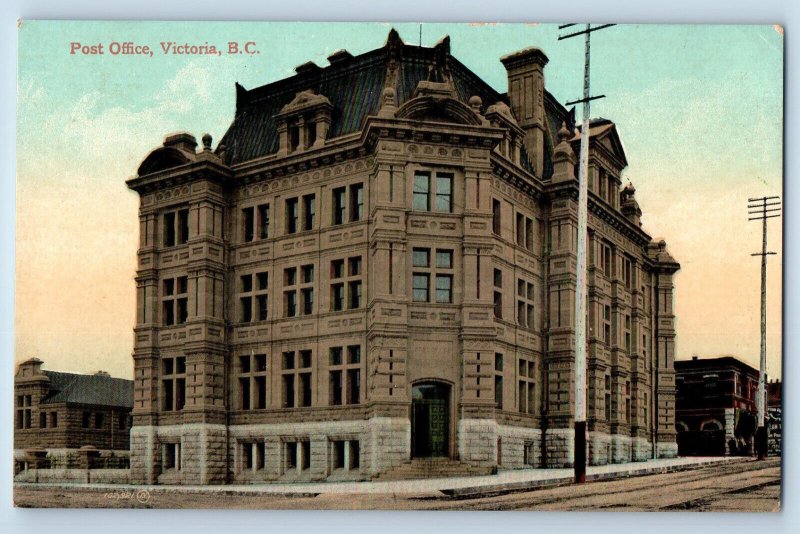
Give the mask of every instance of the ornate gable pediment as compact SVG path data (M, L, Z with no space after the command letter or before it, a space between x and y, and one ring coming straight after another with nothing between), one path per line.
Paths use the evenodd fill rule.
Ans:
M611 122L610 126L596 136L596 140L617 159L622 162L624 168L628 164L623 144L619 136L615 125Z

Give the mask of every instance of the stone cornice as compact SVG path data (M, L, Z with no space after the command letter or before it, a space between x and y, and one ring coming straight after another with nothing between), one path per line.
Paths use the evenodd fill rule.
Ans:
M609 208L604 203L599 201L595 194L590 192L588 206L589 213L594 215L628 238L635 242L638 246L645 247L653 241L652 237L639 227L630 221L617 211ZM570 198L577 202L578 196L578 185L576 180L572 181L549 185L547 189L547 193L552 199L565 198Z
M126 185L131 189L141 194L150 192L167 187L183 184L198 179L204 179L213 178L221 182L232 179L233 175L230 168L219 162L211 159L206 159L185 164L142 176L137 176L126 181Z
M493 174L498 177L503 179L513 186L537 200L541 199L544 191L537 177L520 167L514 164L499 154L492 152L490 156Z

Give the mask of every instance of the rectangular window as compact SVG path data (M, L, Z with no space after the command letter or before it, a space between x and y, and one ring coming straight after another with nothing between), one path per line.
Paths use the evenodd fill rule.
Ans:
M331 278L334 279L342 278L344 275L344 264L345 262L343 258L339 260L335 260L331 262Z
M285 449L286 465L287 469L296 469L297 465L298 442L287 442L285 445Z
M601 259L603 263L603 271L607 278L611 278L613 273L612 272L612 250L610 246L605 244L601 244Z
M239 382L240 407L242 410L261 409L265 409L267 396L266 388L267 368L267 358L266 354L251 354L239 356L239 370L238 368Z
M82 414L82 428L88 428L90 427L91 417L91 412L85 410Z
M358 281L351 281L348 283L349 299L349 309L357 309L361 307L362 297L362 283L359 279Z
M283 383L282 396L283 400L282 404L284 408L289 408L297 406L304 407L311 406L312 400L312 350L302 350L297 353L297 360L294 351L283 352L283 359L282 379Z
M493 296L493 300L494 314L495 318L502 319L503 316L502 311L503 306L502 301L502 271L499 269L494 269L493 274L493 281L495 289Z
M524 246L525 242L525 222L524 224L525 216L521 213L516 213L516 244L519 246Z
M125 412L119 412L118 415L117 419L118 425L118 430L124 430L126 429L126 425L127 415Z
M180 470L180 443L168 443L163 445L163 470Z
M332 190L332 198L333 206L332 213L333 217L332 224L337 225L343 224L345 221L346 199L345 201L346 193L346 188L342 187Z
M303 315L309 315L313 313L313 288L305 288L301 290L302 302L302 309Z
M453 263L453 251L448 249L435 249L435 264L431 269L431 250L427 248L412 248L412 263L415 268L428 269L428 272L413 272L413 302L430 302L430 281L432 277L435 284L435 301L439 303L451 303L453 299L452 291L453 281L452 274L441 273L440 270L451 270Z
M437 173L436 178L436 211L450 213L453 211L453 197L452 193L453 183L453 178L452 174Z
M283 375L283 408L293 408L295 405L295 390L294 386L295 382L295 374L289 375Z
M269 235L270 216L269 205L267 204L263 204L258 206L258 216L259 238L262 239L267 239Z
M289 151L290 152L294 152L299 148L300 144L300 129L297 123L293 122L288 125Z
M436 275L436 303L452 303L452 275Z
M162 302L163 318L163 326L170 326L176 324L184 324L188 317L188 277L184 276L164 280L162 285L163 291Z
M343 359L344 347L331 347L330 352L330 370L329 374L330 392L329 403L333 405L350 404L359 404L361 387L361 349L360 345L347 346L347 359Z
M176 211L166 212L163 216L163 247L169 247L187 243L189 238L189 209L181 209Z
M177 232L178 236L178 244L184 244L188 242L189 236L189 209L183 209L178 211Z
M361 256L349 258L348 263L349 266L348 273L349 276L357 276L361 275Z
M40 412L39 417L39 428L47 428L47 413L45 412Z
M522 413L535 414L535 367L534 362L520 358L518 365L518 410Z
M424 248L414 248L412 255L412 262L414 267L426 267L426 268L430 266L430 249Z
M347 298L347 309L356 309L362 307L363 303L362 298L362 256L356 256L347 259L333 260L331 263L331 279L337 281L331 284L331 311L342 311L345 307L345 298ZM345 295L345 289L347 289L347 295ZM347 271L344 270L347 265Z
M296 233L298 228L298 220L299 216L298 209L298 199L296 198L286 199L286 233L291 234Z
M340 311L344 309L344 298L345 292L343 283L338 283L336 284L332 284L331 289L331 295L332 311Z
M250 242L254 240L254 207L249 207L242 209L243 231L243 242Z
M50 413L50 425L53 429L54 428L58 427L58 412L54 411Z
M492 205L493 227L493 234L500 236L501 234L501 205L500 200L492 199Z
M169 357L163 359L162 375L163 411L179 411L184 408L185 400L186 366L186 357Z
M413 289L413 302L429 302L429 274L422 274L414 273L412 285Z
M317 133L316 122L310 121L305 124L306 131L305 142L305 149L313 146L317 138Z
M99 412L95 414L95 429L102 429L104 425L104 414Z
M533 329L534 325L534 291L533 284L518 278L517 287L517 324L524 328Z
M314 228L315 218L315 194L305 195L303 198L303 230L310 230Z
M503 407L503 353L495 353L495 361L494 366L495 374L494 378L495 400L496 408L502 411Z
M413 199L412 206L414 211L430 211L430 174L419 172L415 174L413 184Z
M350 186L350 221L352 222L361 220L363 217L363 184L354 184Z
M343 389L343 371L339 370L330 371L330 385L329 389L330 393L330 405L341 405L343 399L342 395Z
M314 275L314 267L313 263L308 265L301 266L301 278L303 284L313 283Z
M630 258L624 257L624 264L623 275L626 288L630 289L632 284L631 271L632 264Z
M345 467L345 450L347 442L345 441L332 441L332 447L333 469L341 469Z
M529 250L533 250L533 220L527 217L525 219L525 242L524 247Z
M285 312L285 317L295 317L297 314L297 293L294 291L284 292Z
M268 293L268 272L242 275L240 278L240 322L263 321L267 319L268 305L267 299Z
M436 249L436 268L451 269L453 265L453 250L448 250Z
M175 220L175 212L169 212L164 214L163 220L164 222L164 239L163 239L165 247L170 247L176 245Z

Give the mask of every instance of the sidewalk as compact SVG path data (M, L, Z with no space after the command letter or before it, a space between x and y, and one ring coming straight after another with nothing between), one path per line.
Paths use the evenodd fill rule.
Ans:
M574 474L571 468L556 469L527 469L503 471L495 475L415 480L368 482L323 482L301 483L276 483L252 485L166 486L162 485L76 484L16 483L15 487L40 488L78 488L103 492L116 491L138 491L145 490L151 493L194 493L256 496L260 494L302 496L311 496L319 494L434 494L439 492L456 497L463 497L524 490L547 486L564 485L572 482ZM689 458L661 459L638 462L600 466L588 466L587 471L587 481L592 481L669 472L751 460L746 457L693 457Z

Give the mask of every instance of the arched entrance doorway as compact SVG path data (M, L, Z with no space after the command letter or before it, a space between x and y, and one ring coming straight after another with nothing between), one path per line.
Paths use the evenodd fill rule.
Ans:
M416 384L412 387L412 431L411 435L412 445L412 457L435 457L448 456L449 444L450 385L436 382L425 382Z

